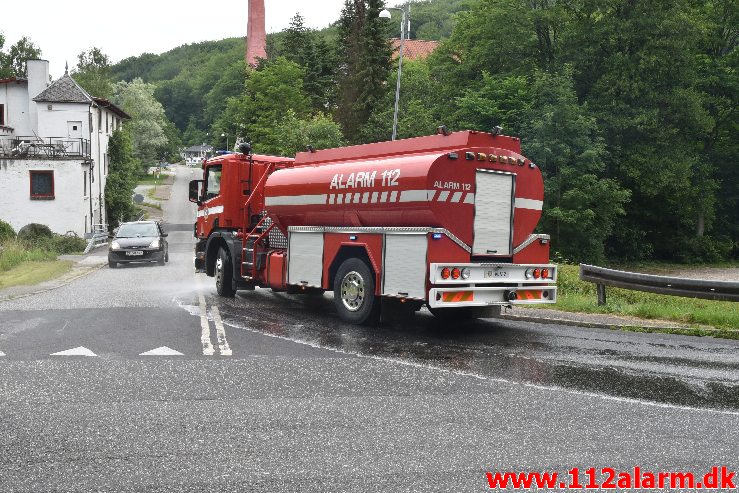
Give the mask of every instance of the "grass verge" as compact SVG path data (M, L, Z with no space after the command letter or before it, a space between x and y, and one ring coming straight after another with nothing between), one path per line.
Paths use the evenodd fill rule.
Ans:
M563 311L587 313L603 313L641 318L674 321L694 325L714 327L721 332L739 330L739 303L695 299L654 294L607 287L607 305L598 307L595 284L579 280L579 267L574 265L559 265L558 292L558 301L556 305L548 307ZM711 335L722 337L713 331L707 330L705 334L694 335ZM696 330L703 330L698 326Z
M5 271L0 271L0 288L4 288L22 285L35 285L58 277L65 274L71 270L73 262L67 261L52 260L50 261L25 261Z

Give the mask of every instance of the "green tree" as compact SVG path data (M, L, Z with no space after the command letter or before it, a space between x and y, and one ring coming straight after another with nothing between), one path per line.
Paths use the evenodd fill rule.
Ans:
M545 178L545 201L543 230L552 234L554 248L569 259L599 263L605 260L604 246L607 238L612 234L617 218L625 213L624 204L629 200L629 192L622 189L616 181L605 178L605 166L606 148L594 117L588 113L587 107L579 104L574 89L571 70L566 70L561 74L538 73L532 88L532 101L528 116L523 124L524 148L526 155L539 165Z
M383 0L346 0L340 19L340 34L339 38L341 71L338 82L338 107L335 113L335 117L342 127L345 136L352 142L359 142L362 128L367 122L372 114L383 102L386 89L386 82L391 69L391 47L385 32L387 28L387 21L380 18L379 14L386 4Z
M186 146L199 145L205 143L207 139L207 133L204 131L199 129L196 122L195 116L191 116L189 120L188 124L182 136L182 141Z
M167 136L165 130L167 121L163 107L154 97L154 85L144 83L142 79L135 79L131 82L118 82L114 87L114 102L120 106L127 113L131 116L131 121L126 124L131 133L134 157L145 167L151 166L161 157L158 152L167 145Z
M98 48L94 47L82 52L78 56L78 62L71 75L77 83L85 89L90 94L94 96L107 99L111 99L113 95L113 83L111 73L111 66L109 57Z
M243 95L237 98L228 99L225 111L212 127L212 143L218 145L224 141L219 139L222 132L230 136L232 143L236 137L248 138L252 141L255 151L265 153L279 153L278 141L280 137L278 128L290 112L300 119L304 118L310 114L310 102L303 89L303 70L299 65L279 56L276 60L266 63L260 70L252 71L248 77Z
M0 34L0 77L9 77L13 76L22 77L27 77L26 66L27 60L40 59L42 52L28 37L24 36L17 42L10 47L7 54L1 52L5 39Z
M431 76L428 64L423 61L409 61L404 62L402 77L402 83L399 103L398 138L406 138L432 134L442 124L452 125L452 119L436 99L436 85ZM362 130L362 140L368 142L386 141L391 139L394 114L395 91L397 74L397 70L388 75L387 86L382 103L376 107L369 120Z
M526 120L531 106L531 90L527 78L523 76L493 76L483 71L481 81L472 87L465 90L462 95L455 99L456 111L452 120L456 128L488 131L495 126L502 126L508 134L520 135L522 126Z
M343 138L340 127L330 116L322 114L307 118L301 119L292 111L288 111L287 116L277 128L276 150L276 154L286 156L292 156L299 152L306 151L308 145L317 150L343 146Z
M120 222L128 220L133 217L135 211L131 198L136 184L139 165L133 157L133 143L129 129L120 129L114 131L109 142L108 154L109 158L109 172L106 183L105 192L105 200L108 222L111 231L117 227Z

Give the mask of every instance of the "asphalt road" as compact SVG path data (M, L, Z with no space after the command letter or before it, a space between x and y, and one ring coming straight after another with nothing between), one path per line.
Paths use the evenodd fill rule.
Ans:
M165 215L170 233L170 264L104 268L54 291L0 304L0 492L108 491L388 491L487 491L485 472L603 468L704 472L716 464L739 470L739 342L672 335L630 333L495 320L455 326L441 324L425 311L411 319L374 327L350 327L337 319L329 296L305 298L255 290L227 300L216 297L212 279L193 273L191 225L195 211L186 198L190 170L180 168Z

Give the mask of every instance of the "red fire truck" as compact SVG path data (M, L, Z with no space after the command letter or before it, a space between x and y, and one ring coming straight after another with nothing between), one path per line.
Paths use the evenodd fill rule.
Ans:
M500 311L500 306L556 302L557 268L549 263L549 235L534 233L542 212L543 180L538 166L520 154L519 138L474 131L449 133L441 129L438 135L372 144L300 153L293 159L252 154L248 145L242 146L242 153L220 156L204 162L203 179L190 182L190 200L197 203L195 269L215 278L218 294L231 297L240 289L268 288L295 293L333 291L336 308L343 319L354 324L378 319L381 301L393 300L418 310L424 303L436 316L460 318L487 316Z

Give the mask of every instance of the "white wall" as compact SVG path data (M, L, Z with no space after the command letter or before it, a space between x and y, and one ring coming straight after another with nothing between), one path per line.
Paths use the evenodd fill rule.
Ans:
M26 159L18 160L0 160L0 196L4 198L0 213L0 219L10 223L16 231L30 222L45 224L56 233L61 234L72 231L81 237L85 234L85 216L89 216L89 198L85 198L83 181L84 171L88 169L87 165L81 164L79 160L59 161L49 161L45 162ZM51 200L30 200L30 174L31 170L54 170L54 182L55 198Z
M89 124L89 104L85 103L51 103L41 102L36 103L38 114L38 128L37 133L43 138L55 137L68 138L68 129L67 122L72 121L79 121L82 123L81 134L82 139L89 140L90 129ZM51 111L47 108L51 106Z
M4 104L6 114L5 125L13 128L15 136L33 136L29 115L29 102L27 82L23 81L21 82L11 82L0 84L0 104Z

